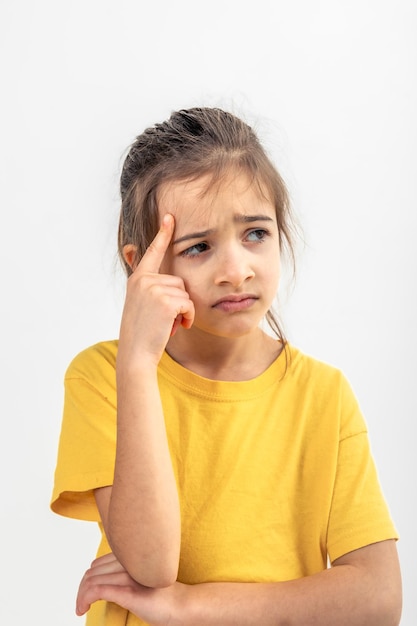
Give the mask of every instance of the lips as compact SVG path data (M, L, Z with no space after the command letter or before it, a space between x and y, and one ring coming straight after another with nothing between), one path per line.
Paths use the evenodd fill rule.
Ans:
M252 306L259 298L253 294L231 294L221 298L215 302L211 307L226 312L236 312L244 310Z

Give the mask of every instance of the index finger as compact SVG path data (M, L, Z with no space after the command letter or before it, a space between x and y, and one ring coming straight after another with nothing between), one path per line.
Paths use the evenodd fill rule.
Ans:
M158 273L160 269L163 260L172 238L175 226L175 221L172 214L166 213L162 219L159 231L145 252L138 266L143 271L151 273Z

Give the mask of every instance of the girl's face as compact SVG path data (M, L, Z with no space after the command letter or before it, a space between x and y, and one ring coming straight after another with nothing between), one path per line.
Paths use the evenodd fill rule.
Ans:
M193 327L214 335L226 337L238 337L256 329L269 308L277 292L280 274L280 259L279 236L274 206L245 173L231 173L218 184L208 188L211 177L207 176L191 181L179 181L164 184L159 192L158 203L160 218L168 212L175 217L175 231L161 267L160 272L176 275L183 279L186 289L195 306L195 318Z

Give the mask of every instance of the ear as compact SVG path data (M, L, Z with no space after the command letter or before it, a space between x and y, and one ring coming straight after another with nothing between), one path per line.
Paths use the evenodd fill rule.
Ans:
M136 259L137 247L133 244L127 244L123 247L122 254L123 252L123 257L125 261L133 271L135 269L136 265Z

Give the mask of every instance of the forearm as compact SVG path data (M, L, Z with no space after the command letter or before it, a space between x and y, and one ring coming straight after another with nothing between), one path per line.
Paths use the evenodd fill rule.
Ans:
M400 567L395 542L391 540L369 545L340 557L331 569L292 581L272 583L246 583L218 582L189 585L176 582L168 588L152 589L137 584L125 571L114 555L110 554L96 560L81 581L77 602L77 614L84 614L94 601L104 600L118 604L148 623L157 626L234 626L376 626L399 626L401 614L402 596Z
M176 485L171 462L156 374L137 370L133 372L127 368L118 373L118 425L116 458L114 480L108 514L107 529L112 550L133 578L145 586L157 587L172 584L177 575L180 546L180 512Z
M374 580L365 573L361 573L355 566L345 565L298 580L279 583L211 583L196 585L186 589L181 618L178 622L182 626L219 626L253 626L261 624L265 626L330 626L396 626L399 622L398 602L388 584L386 589L376 588Z

